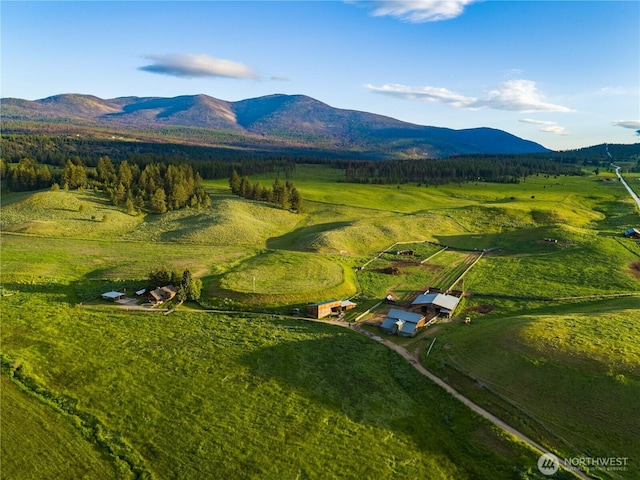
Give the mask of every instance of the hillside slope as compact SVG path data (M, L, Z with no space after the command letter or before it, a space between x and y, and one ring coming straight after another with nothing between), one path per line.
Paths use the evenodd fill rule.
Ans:
M268 143L272 151L274 143L282 153L295 149L297 153L329 153L346 152L368 158L383 158L440 157L461 154L488 153L528 153L549 151L537 143L525 140L500 130L484 128L458 130L413 124L377 114L336 108L304 95L272 95L229 103L206 95L182 96L171 98L147 97L123 97L105 100L91 95L65 94L34 101L8 98L2 100L2 116L4 131L11 132L12 126L19 122L24 133L25 121L35 129L44 124L61 123L67 127L79 129L98 128L114 131L150 130L160 136L171 135L166 132L167 127L182 128L183 141L189 142L189 135L184 133L184 129L194 129L193 143L217 144L220 136L212 133L222 131L234 134L231 144L244 148L259 148ZM211 140L203 139L202 129L212 131Z

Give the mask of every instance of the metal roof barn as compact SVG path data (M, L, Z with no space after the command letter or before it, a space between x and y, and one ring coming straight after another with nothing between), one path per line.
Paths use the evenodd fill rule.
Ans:
M460 298L451 295L439 293L426 293L418 296L412 303L413 306L422 306L431 307L437 310L441 313L450 316L458 305Z

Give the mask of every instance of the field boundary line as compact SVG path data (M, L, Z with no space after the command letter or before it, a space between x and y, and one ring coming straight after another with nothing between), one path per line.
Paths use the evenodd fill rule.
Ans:
M79 434L95 447L105 452L116 465L121 462L135 478L147 477L153 479L154 475L139 452L116 431L110 428L93 414L78 408L76 399L69 397L50 389L39 382L33 377L24 375L20 367L16 368L10 367L8 375L3 373L24 393L34 397L47 406L72 419L71 423L79 430Z
M536 414L500 392L495 385L479 377L463 367L450 357L445 362L445 363L469 378L477 382L482 384L483 387L509 404L537 423L549 433L561 441L576 453L583 453L576 447L549 427L546 422Z
M451 284L447 290L451 290L466 274L472 268L476 265L483 256L485 252L483 252L485 251L481 252L477 259L474 260L472 264L467 267L455 281Z
M427 258L421 261L420 264L423 264L430 260L441 253L450 248L448 247L450 246L444 246L442 249L436 252Z

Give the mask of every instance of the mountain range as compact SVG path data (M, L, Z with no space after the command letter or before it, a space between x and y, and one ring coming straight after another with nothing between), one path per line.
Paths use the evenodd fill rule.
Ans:
M139 139L174 142L285 154L289 153L374 158L397 158L442 157L463 154L512 154L549 151L541 145L493 128L454 129L416 125L378 114L335 108L308 96L277 94L234 102L225 101L205 95L181 96L171 98L153 97L122 97L106 100L90 95L62 94L35 101L11 98L1 99L3 132L52 131L73 133L88 132L125 136L132 140Z

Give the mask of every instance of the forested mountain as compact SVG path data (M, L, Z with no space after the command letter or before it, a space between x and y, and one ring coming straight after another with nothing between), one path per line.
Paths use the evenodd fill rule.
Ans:
M491 153L531 153L548 151L542 146L497 129L481 128L459 130L411 124L378 114L334 108L304 95L273 95L234 102L229 102L204 95L157 98L124 97L106 100L87 95L65 94L34 101L8 98L2 100L2 120L4 133L62 133L122 136L132 141L166 141L247 150L275 154L296 154L346 157L367 159L443 157L462 154Z

